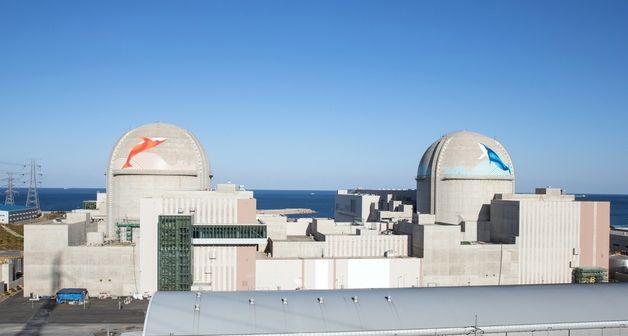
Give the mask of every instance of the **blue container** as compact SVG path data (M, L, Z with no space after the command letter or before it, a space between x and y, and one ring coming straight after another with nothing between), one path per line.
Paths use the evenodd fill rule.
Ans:
M57 292L56 297L56 303L59 304L73 301L79 303L83 303L88 296L88 291L84 288L64 288Z

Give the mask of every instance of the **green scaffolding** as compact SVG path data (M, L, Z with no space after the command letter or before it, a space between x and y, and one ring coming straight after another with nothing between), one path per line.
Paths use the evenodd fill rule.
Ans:
M97 209L97 201L95 200L85 200L87 201L83 201L83 209L89 210L93 210Z
M608 282L608 272L606 269L599 267L575 267L572 272L572 277L573 283L595 283Z
M266 225L193 225L193 238L198 239L267 239Z
M192 216L186 215L160 215L158 222L158 291L189 291L192 285L191 244L192 222Z
M116 228L116 233L118 240L121 240L121 232L123 228L124 230L125 236L127 241L131 242L133 239L133 229L135 228L139 228L139 222L135 222L127 221L128 222L116 223L117 230Z

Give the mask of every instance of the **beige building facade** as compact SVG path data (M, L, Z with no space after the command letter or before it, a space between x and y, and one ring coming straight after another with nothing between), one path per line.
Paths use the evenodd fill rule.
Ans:
M24 278L25 294L50 295L65 287L87 288L92 294L103 293L114 295L152 295L155 291L186 290L234 291L240 290L323 289L423 286L428 287L520 284L569 283L574 267L608 267L609 206L607 202L579 202L559 189L541 188L533 194L515 194L515 169L510 155L499 142L477 133L457 132L445 136L430 146L420 160L417 177L417 190L378 190L372 189L340 190L336 196L336 218L302 218L294 221L279 215L257 214L254 193L232 184L220 184L211 189L211 173L204 149L192 134L175 126L152 123L128 132L115 144L109 162L106 194L97 195L96 209L71 212L65 221L25 226Z

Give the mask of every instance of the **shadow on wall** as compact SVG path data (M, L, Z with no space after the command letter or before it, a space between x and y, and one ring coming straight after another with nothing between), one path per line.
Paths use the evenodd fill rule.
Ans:
M61 252L57 252L57 253L54 259L53 258L51 277L50 279L51 283L51 293L56 293L59 289L60 291L61 279L61 273L60 269L61 263Z
M49 321L50 315L56 307L56 300L50 298L45 300L45 301L27 322L19 333L15 334L18 336L31 336L40 335L43 329ZM52 264L53 270L51 276L51 288L53 292L58 292L61 281L61 273L60 269L61 261L61 252L58 252L54 259Z
M478 215L477 222L485 221L489 221L490 219L490 204L483 204Z

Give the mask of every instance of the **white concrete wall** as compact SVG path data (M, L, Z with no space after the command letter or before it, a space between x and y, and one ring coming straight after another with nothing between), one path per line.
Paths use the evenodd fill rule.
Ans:
M134 262L134 246L105 246L97 247L77 246L75 247L68 247L53 252L45 250L25 251L24 290L24 295L29 297L30 293L40 295L51 295L60 289L72 287L87 288L90 293L94 295L100 292L107 292L113 295L130 295L138 290L137 283L138 269Z
M256 290L287 290L299 288L303 288L303 260L297 259L261 259L256 261Z
M456 224L466 220L471 221L482 221L489 220L490 211L489 210L491 201L496 193L503 193L512 192L514 183L509 180L437 180L436 184L435 209L436 221L441 223Z
M195 223L204 224L237 224L237 198L232 194L228 194L208 192L206 196L201 198L187 197L164 197L162 209L167 214L177 214L180 210L187 214L191 208L195 210Z
M301 236L309 234L308 230L311 227L312 219L306 218L303 219L299 219L295 222L291 222L287 223L286 228L286 235L291 236Z
M362 257L382 257L388 251L396 256L408 256L408 236L404 235L384 235L377 234L373 235L325 235L323 241L309 240L296 240L272 241L272 258L339 258Z
M579 250L579 234L580 208L578 202L547 201L520 201L519 228L518 244L520 248L520 284L553 283L570 283L572 279L572 267L579 266L579 256L574 254L574 249Z
M404 235L363 235L365 236L325 235L325 245L324 257L342 258L343 257L383 257L386 251L392 251L397 256L408 256L408 236Z
M423 257L422 262L422 286L450 286L483 285L516 284L518 280L518 250L516 245L486 244L462 245L461 240L460 227L456 225L419 225L418 244Z
M272 258L319 258L324 256L327 242L310 240L272 240Z
M157 275L158 265L157 260L158 254L157 245L158 233L157 229L158 218L159 214L163 213L163 204L161 200L156 198L145 198L140 201L140 238L137 246L140 252L140 288L142 293L147 292L152 293L157 291L158 285Z
M421 260L416 258L344 258L320 259L263 259L257 260L256 269L256 290L320 289L364 288L413 287L420 281L420 268Z
M233 246L193 246L193 257L192 261L193 267L193 279L194 287L200 290L227 291L232 291L236 290L237 268L237 247Z
M358 221L363 223L369 221L375 220L375 210L379 209L379 205L380 195L367 195L355 194L337 193L335 204L335 213L334 218L340 222L351 222ZM352 201L354 206L352 207Z
M9 263L0 263L0 281L2 281L8 284L12 281L13 281L13 267L12 263L8 262Z
M347 271L347 288L378 288L391 287L390 274L390 259L354 259L348 260ZM401 287L399 283L396 287Z

